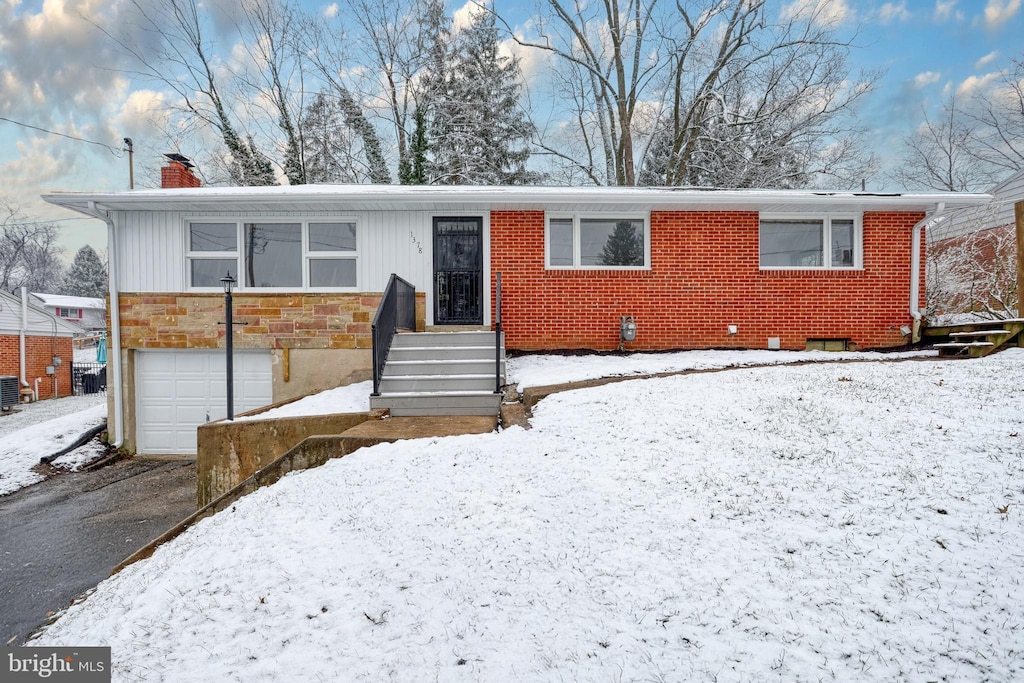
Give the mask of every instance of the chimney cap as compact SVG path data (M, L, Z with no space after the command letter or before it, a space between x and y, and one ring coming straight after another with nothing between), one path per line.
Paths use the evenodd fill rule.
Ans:
M193 168L194 164L186 157L180 154L176 153L167 153L163 155L171 161L179 163L189 169Z

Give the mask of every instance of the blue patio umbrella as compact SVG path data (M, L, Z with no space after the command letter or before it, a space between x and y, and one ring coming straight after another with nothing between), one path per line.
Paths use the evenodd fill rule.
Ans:
M100 339L97 349L96 361L99 363L106 363L107 357L107 342L105 336Z

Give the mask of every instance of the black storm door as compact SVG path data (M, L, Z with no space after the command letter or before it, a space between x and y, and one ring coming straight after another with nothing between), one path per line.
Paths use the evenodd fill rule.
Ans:
M433 223L434 297L434 324L439 325L483 325L482 294L482 265L483 248L482 217L434 217Z

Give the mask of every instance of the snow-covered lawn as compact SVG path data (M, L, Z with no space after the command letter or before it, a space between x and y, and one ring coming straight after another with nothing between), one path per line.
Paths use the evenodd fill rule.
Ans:
M914 357L936 356L938 352L929 350L891 353L865 352L781 351L758 350L702 350L662 353L636 353L623 356L612 354L593 355L535 354L508 358L509 381L518 384L519 392L530 387L575 382L597 378L687 371L788 364L802 362L858 360L890 360Z
M377 445L253 493L105 582L84 602L71 608L33 644L111 645L115 680L338 680L453 681L1020 680L1024 668L1024 349L978 360L806 365L641 380L553 395L536 406L532 430Z
M372 391L372 381L365 381L320 392L267 411L250 416L236 417L236 421L273 419L277 418L355 412L364 412L369 410L369 398Z
M106 397L100 394L48 400L20 406L18 412L0 418L0 496L9 494L23 487L42 481L45 477L31 469L39 464L41 457L56 453L72 443L89 429L102 423L106 416ZM86 445L54 461L53 465L67 469L75 469L101 455L95 445Z

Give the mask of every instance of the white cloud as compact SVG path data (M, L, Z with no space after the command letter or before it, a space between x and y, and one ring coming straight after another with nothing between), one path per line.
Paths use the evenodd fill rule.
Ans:
M999 53L998 51L993 51L979 59L975 64L974 69L980 69L984 67L993 61L998 57Z
M324 7L322 12L322 16L329 19L337 16L339 12L339 7L337 3L333 3Z
M997 29L1016 15L1020 10L1022 0L988 0L984 13L984 23L985 27L991 30Z
M470 24L474 17L486 11L479 2L472 0L467 0L467 2L453 13L453 27L455 31L460 31L465 28Z
M893 2L887 2L880 7L879 14L879 19L883 24L887 24L894 20L901 21L906 21L911 18L911 14L906 8L906 0L902 0L898 4Z
M954 11L959 0L936 0L934 15L935 20L939 22L947 21L954 17L957 21L962 21L964 18L963 12L959 10Z
M855 17L855 13L846 0L795 0L782 8L782 16L784 20L797 19L810 20L820 25L829 26L837 26L851 20Z
M938 82L941 78L941 73L937 72L928 71L918 74L914 79L914 88L919 89Z
M985 89L1000 78L1003 72L991 72L981 76L971 76L964 80L956 89L957 95L962 96L969 96Z

